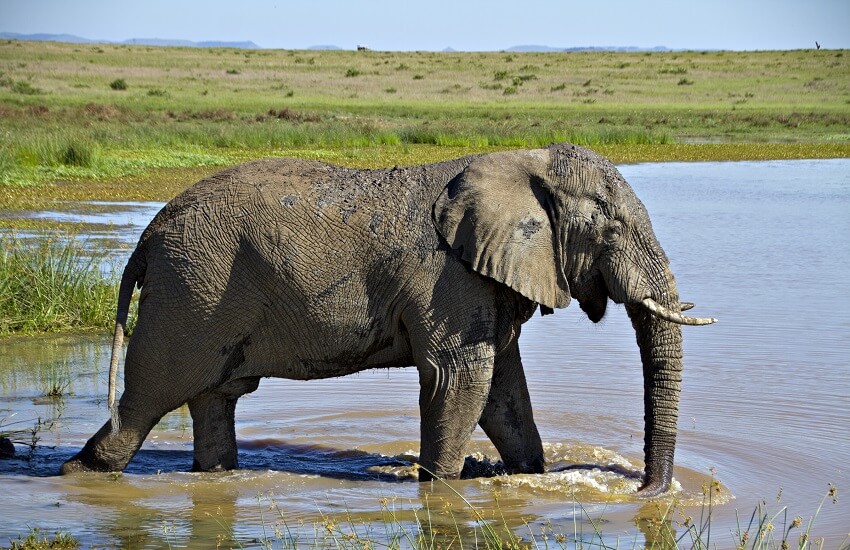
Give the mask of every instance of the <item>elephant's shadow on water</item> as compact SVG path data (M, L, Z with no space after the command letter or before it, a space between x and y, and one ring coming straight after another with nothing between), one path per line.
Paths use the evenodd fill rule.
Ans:
M390 456L358 449L342 449L321 445L292 443L276 439L272 441L262 439L247 441L238 441L240 470L276 471L302 475L316 475L333 479L353 481L376 481L396 483L417 481L416 456L404 454ZM130 473L147 474L170 470L179 472L192 462L192 451L149 450L141 450L126 471ZM460 479L470 479L492 477L508 474L502 461L485 456L467 455L465 459ZM628 479L642 480L642 472L633 470L614 464L574 463L556 462L546 469L546 473L586 470L596 470L613 473Z
M255 441L239 441L239 470L273 471L286 472L301 475L317 475L330 478L348 480L375 480L389 482L399 482L415 480L412 457L392 457L355 449L338 449L325 446L297 444L278 440L259 440ZM49 477L59 474L59 466L79 449L72 447L55 447L39 446L32 450L24 450L19 446L15 456L0 461L0 475L15 475L35 477ZM134 475L149 475L170 472L185 472L190 470L193 462L193 451L189 449L167 449L141 448L123 472Z
M335 479L354 481L378 481L390 483L414 482L417 478L415 463L417 456L403 454L392 456L356 449L341 449L328 446L291 443L280 439L238 440L240 470L276 471L302 475L315 475ZM0 460L0 475L19 475L41 477L57 475L61 463L76 452L76 448L56 447L41 447L32 452L20 452L13 458ZM191 468L194 452L190 449L162 449L142 448L124 471L129 474L140 475L187 471ZM500 476L507 473L501 460L478 456L465 457L461 479L469 479ZM546 469L547 473L581 470L597 470L614 473L628 479L641 479L641 472L610 464L555 462Z

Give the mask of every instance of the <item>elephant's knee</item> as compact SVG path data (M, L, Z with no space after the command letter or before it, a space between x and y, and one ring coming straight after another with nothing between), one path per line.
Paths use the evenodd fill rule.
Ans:
M213 390L216 395L230 399L237 399L241 396L255 391L259 387L260 377L250 377L248 378L239 378L225 383Z

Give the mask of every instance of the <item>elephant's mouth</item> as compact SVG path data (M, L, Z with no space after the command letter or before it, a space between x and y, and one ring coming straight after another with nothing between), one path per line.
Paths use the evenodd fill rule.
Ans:
M598 272L584 280L577 292L577 297L582 310L593 323L598 323L605 315L609 297L609 293L603 277L601 273Z

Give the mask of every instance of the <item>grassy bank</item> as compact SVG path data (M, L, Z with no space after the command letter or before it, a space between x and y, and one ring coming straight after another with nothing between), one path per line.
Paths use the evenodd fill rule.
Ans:
M283 153L371 166L410 164L487 150L536 146L564 140L590 146L620 161L847 157L850 150L850 51L721 52L467 53L309 51L209 49L0 41L0 131L11 138L0 143L0 184L7 186L54 182L136 178L158 170L221 166L249 158Z
M105 330L114 324L117 283L115 277L105 277L101 269L103 256L95 252L87 251L74 239L40 239L36 242L26 242L14 237L0 236L0 336L16 333L51 332L66 330Z

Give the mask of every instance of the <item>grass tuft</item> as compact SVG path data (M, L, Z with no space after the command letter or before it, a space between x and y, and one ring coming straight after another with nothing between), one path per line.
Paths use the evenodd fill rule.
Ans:
M70 141L59 149L57 157L60 163L64 165L71 166L90 168L94 165L95 155L95 146L86 140L77 140Z
M101 267L106 257L101 253L86 251L74 237L39 239L35 244L12 236L0 236L0 335L15 333L53 332L74 329L109 329L114 323L117 283L115 275L105 279Z
M43 90L32 85L30 82L24 80L13 83L10 87L12 92L15 93L25 95L35 95L44 94Z
M10 541L10 550L47 550L74 549L80 546L79 542L71 535L60 531L56 531L51 538L42 534L40 528L32 528L26 537Z
M109 85L112 90L119 91L123 91L128 89L127 83L124 78L119 78L112 81Z

